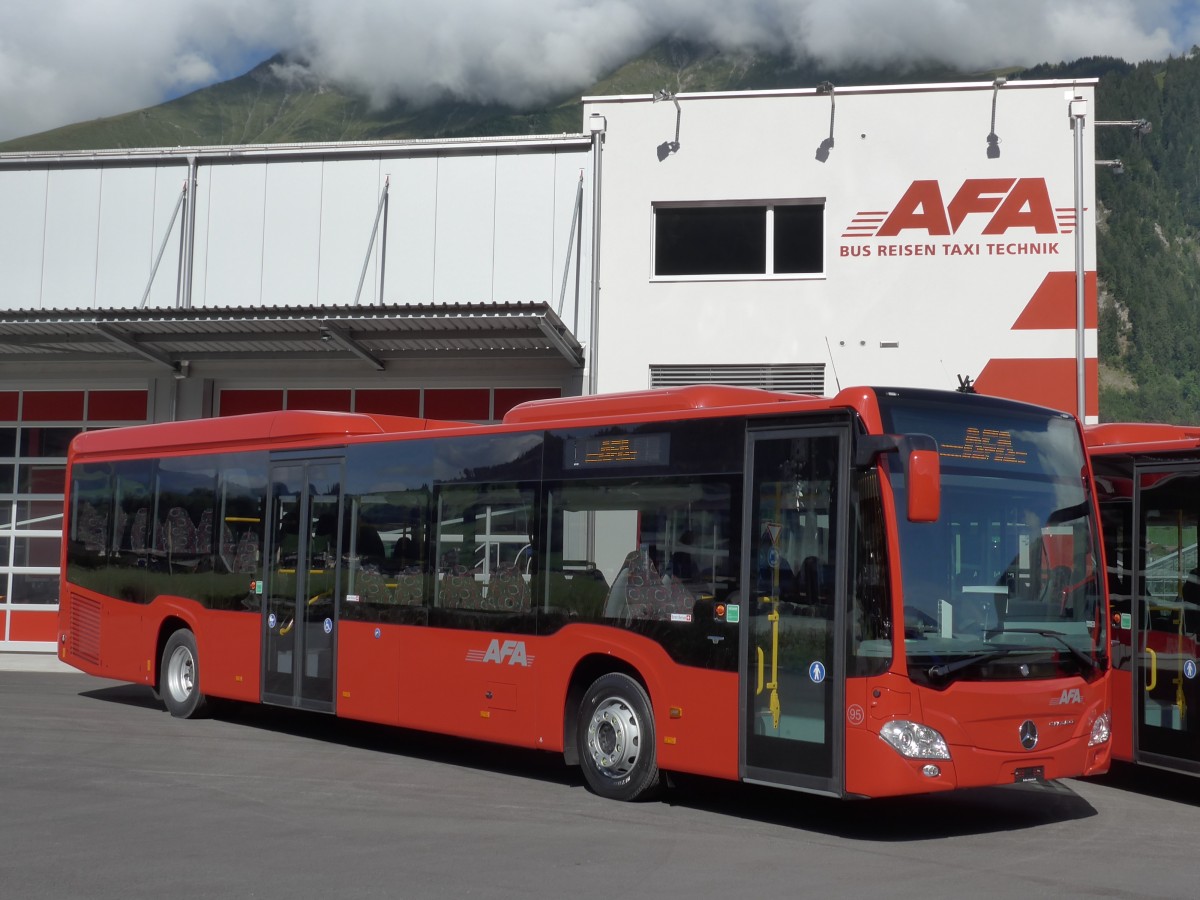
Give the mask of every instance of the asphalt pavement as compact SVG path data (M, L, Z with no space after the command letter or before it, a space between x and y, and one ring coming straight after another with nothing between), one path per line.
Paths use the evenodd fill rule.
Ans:
M0 896L4 900L136 900L140 898L528 898L576 896L677 898L854 897L925 900L943 897L1193 898L1200 894L1196 849L1200 830L1200 780L1128 767L1099 779L965 791L948 795L851 802L704 779L680 779L659 802L624 804L600 799L556 756L265 707L224 703L209 720L172 719L148 689L61 671L17 671L9 658L0 667Z

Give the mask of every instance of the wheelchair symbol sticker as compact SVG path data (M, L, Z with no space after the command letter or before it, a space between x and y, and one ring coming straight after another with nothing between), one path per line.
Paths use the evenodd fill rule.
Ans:
M323 622L323 629L326 634L330 634L333 628L333 624L331 618L326 617Z
M1185 661L1183 669L1184 674L1187 679L1191 680L1195 679L1197 672L1197 665L1195 660L1189 659Z
M268 626L270 629L274 629L277 623L276 615L274 613L270 613L268 619Z
M825 666L819 661L815 661L809 666L808 673L811 681L818 684L824 681L826 674Z

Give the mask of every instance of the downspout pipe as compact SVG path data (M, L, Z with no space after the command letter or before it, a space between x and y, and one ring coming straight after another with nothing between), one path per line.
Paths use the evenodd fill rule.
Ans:
M188 169L185 212L182 232L183 251L180 293L178 305L182 308L189 310L192 306L192 296L195 247L196 195L197 184L198 158L192 154L188 159Z
M602 169L602 154L606 123L605 117L597 113L591 113L588 124L592 139L593 181L593 205L591 261L591 318L588 342L589 346L588 357L589 370L588 394L598 394L598 353L600 248Z

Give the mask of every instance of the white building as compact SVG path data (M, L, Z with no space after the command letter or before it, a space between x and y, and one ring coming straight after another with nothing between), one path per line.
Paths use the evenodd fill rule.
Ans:
M828 394L856 382L954 388L969 377L979 391L1077 409L1075 183L1083 188L1087 411L1097 415L1093 152L1090 138L1076 145L1069 112L1091 102L1095 81L960 84L585 98L582 134L469 140L218 147L0 155L0 467L0 651L53 648L65 445L82 428L309 407L488 421L524 399L713 381Z

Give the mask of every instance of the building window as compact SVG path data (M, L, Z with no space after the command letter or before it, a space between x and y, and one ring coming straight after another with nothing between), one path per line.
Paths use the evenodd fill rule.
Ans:
M69 391L0 391L0 641L54 640L53 618L24 621L21 617L33 612L52 611L57 605L66 455L71 438L83 430L146 423L149 397L146 390L77 390Z
M823 232L824 202L790 202L692 205L656 205L654 209L654 256L653 273L656 278L708 278L801 277L819 275L823 272L824 248Z

